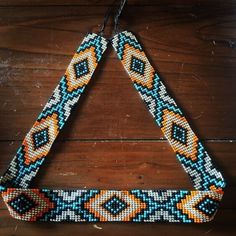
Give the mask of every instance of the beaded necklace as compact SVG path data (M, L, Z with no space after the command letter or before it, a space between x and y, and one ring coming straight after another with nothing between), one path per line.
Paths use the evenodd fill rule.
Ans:
M109 41L100 34L89 33L83 40L73 57L66 71L33 126L27 134L5 173L0 180L0 188L4 202L7 206L12 217L27 221L53 221L60 222L64 221L79 222L109 222L113 221L126 222L153 222L164 221L168 222L197 223L207 222L213 219L215 215L222 197L225 186L225 182L219 170L217 170L202 143L191 128L182 111L175 101L169 94L163 82L150 63L141 45L133 33L126 31L116 33ZM109 43L112 45L118 57L133 83L134 87L138 92L156 123L160 127L185 171L189 175L195 190L150 190L143 189L121 190L83 189L63 190L58 190L30 188L30 184L44 161L59 133L63 128L71 113L72 109L77 103L86 86L91 79ZM122 1L118 13L115 18L116 23L126 1Z

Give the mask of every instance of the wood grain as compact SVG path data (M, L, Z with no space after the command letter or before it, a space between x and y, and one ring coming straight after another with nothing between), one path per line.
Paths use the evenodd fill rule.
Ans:
M11 218L2 200L0 204L0 235L89 235L138 235L197 235L235 235L236 207L236 158L236 109L236 82L235 78L236 70L236 30L236 1L170 0L153 1L129 0L121 20L121 28L131 30L137 35L153 65L158 71L173 96L183 109L193 128L203 141L217 165L222 170L227 181L228 187L216 219L210 223L198 225L164 224L80 224L27 223L17 221ZM94 77L73 113L67 125L60 135L32 186L39 187L62 188L94 188L117 189L192 188L188 178L181 168L163 135L155 124L117 58L113 50L109 47ZM75 1L71 0L33 0L0 0L0 148L1 152L0 165L0 173L4 172L25 135L32 125L63 74L74 52L87 32L98 31L106 11L112 1L108 0ZM107 33L112 28L109 24Z
M84 0L66 0L68 1L60 0L36 0L32 1L28 0L0 0L0 6L15 6L13 7L22 6L72 6L70 5L77 6L84 6L82 5L89 6L104 6L111 5L111 3L115 0L92 0L88 1ZM207 2L203 0L191 0L193 1L185 0L157 0L159 1L148 0L142 1L144 0L128 0L126 5L138 5L145 6L152 5L152 6L168 4L179 5L182 7L187 5L204 4L206 5L215 3L216 4L230 5L230 6L234 5L234 1L222 0L208 0Z
M190 184L187 176L184 172L167 142L149 141L141 141L69 141L57 142L54 146L49 155L45 164L40 171L41 176L37 180L36 186L47 187L69 187L104 188L108 187L112 189L153 188L193 188ZM225 170L226 177L231 180L228 184L232 186L236 185L236 174L234 168L236 161L234 155L236 152L236 145L233 143L217 143L207 142L206 144L216 163L220 163L221 169ZM9 160L15 153L20 142L0 142L0 148L1 152L0 171L6 170Z
M217 14L209 19L201 12L196 18L190 15L189 10L184 8L178 13L171 8L166 9L158 7L158 14L154 14L157 8L149 7L144 8L133 6L133 11L148 16L142 19L133 16L131 10L128 14L130 19L129 27L137 32L154 66L182 107L202 139L235 139L236 126L235 125L236 113L233 108L236 104L235 94L236 82L234 75L236 71L235 66L235 50L229 45L234 42L226 37L234 37L233 33L235 17L230 9L216 7L216 11L221 15L222 24ZM98 14L104 14L104 7L46 7L43 12L37 7L23 7L21 11L22 17L17 17L18 8L3 8L0 12L2 16L2 35L0 39L1 63L1 80L0 89L1 109L4 122L0 124L1 131L0 140L21 140L32 124L58 82L78 45L87 29L96 27L96 22L102 22ZM162 138L162 135L155 126L137 94L132 87L131 83L111 48L107 53L94 79L88 87L86 94L72 118L73 129L66 138L89 138L134 138L145 139ZM9 21L8 13L12 16ZM171 35L176 35L175 40ZM130 98L124 100L124 96ZM14 122L17 118L18 122Z

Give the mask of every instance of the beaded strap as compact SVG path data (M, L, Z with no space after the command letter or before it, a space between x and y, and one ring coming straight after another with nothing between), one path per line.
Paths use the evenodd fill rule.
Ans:
M199 223L206 222L212 220L215 214L222 196L221 191L199 191L177 190L140 190L136 189L132 190L87 190L83 189L79 190L60 190L38 189L24 189L8 188L2 195L12 217L20 220L31 221L49 221L60 222L64 221L81 222L112 222L116 221L123 222L153 222L164 221L168 222Z
M191 128L181 110L172 97L168 93L165 86L147 58L140 44L131 32L124 31L124 32L118 34L112 39L112 44L118 56L132 81L135 88L139 93L142 99L146 104L149 111L167 139L184 169L188 174L196 190L202 190L221 189L225 187L225 183L221 174L214 166L208 154L203 145Z
M89 82L107 46L107 40L104 38L94 33L91 33L86 36L74 55L64 75L61 79L58 85L53 92L49 100L45 106L31 129L26 136L4 175L0 178L0 190L3 190L8 187L28 188L32 180L36 175L38 171L56 138L64 126L71 113L72 109L78 101L86 86Z
M131 79L135 87L146 104L150 112L168 140L181 164L190 177L196 190L142 190L138 189L128 190L99 190L95 189L87 190L56 190L28 188L31 181L36 174L50 149L53 142L69 116L72 108L77 102L86 85L90 79L107 46L105 39L95 34L89 34L84 40L72 60L65 74L31 130L27 135L8 169L1 179L2 195L11 215L17 219L28 221L45 221L102 222L114 221L149 222L168 221L166 222L200 223L209 221L213 219L223 195L223 190L225 183L221 174L214 166L208 154L200 141L190 127L181 110L167 92L163 83L151 65L136 38L131 32L125 31L114 36L111 42L118 56Z

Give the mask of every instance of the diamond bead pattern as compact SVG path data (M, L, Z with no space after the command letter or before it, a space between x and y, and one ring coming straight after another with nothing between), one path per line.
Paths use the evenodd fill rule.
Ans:
M174 123L173 122L172 131L172 138L182 143L182 144L186 144L187 138L187 130L184 128Z
M34 133L32 136L33 136L34 148L35 150L43 146L49 142L49 139L48 128L46 128L42 130Z
M33 200L26 196L26 194L22 193L15 198L8 202L9 206L10 206L18 213L22 215L29 211L36 206L35 202L31 201Z
M103 204L103 207L107 210L113 215L115 216L120 213L125 209L127 208L127 204L115 196L113 197Z
M78 79L82 76L89 73L88 63L88 59L87 58L82 61L75 64L74 65L75 72L76 74L76 78Z
M131 64L130 66L131 70L140 74L140 75L144 75L145 67L145 62L144 62L141 60L133 56L132 56L131 60Z

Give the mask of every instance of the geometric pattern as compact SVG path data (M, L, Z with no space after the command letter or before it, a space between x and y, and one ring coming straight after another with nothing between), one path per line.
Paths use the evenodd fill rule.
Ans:
M132 71L137 73L141 75L144 75L145 69L145 62L139 59L134 56L132 56L131 59L130 70L132 70Z
M51 116L49 116L40 120L41 121L36 121L29 133L26 136L23 142L23 149L25 153L25 165L29 165L39 159L46 156L50 149L59 132L59 129L57 119L57 114L55 113Z
M173 123L172 126L171 135L172 133L172 139L173 139L180 142L181 143L186 145L187 137L187 130L179 125L178 125L175 123Z
M217 196L212 195L208 193L198 192L195 191L190 194L184 198L177 204L177 208L181 210L182 213L188 215L189 217L193 217L196 223L200 223L204 218L207 221L211 220L215 213L217 209L219 204L219 200ZM210 201L210 205L209 203L208 201Z
M94 47L90 47L85 50L75 54L67 69L65 74L66 74L67 79L68 91L72 92L73 90L79 88L77 87L82 87L88 83L97 65L96 53Z
M87 210L91 212L102 221L130 221L130 218L135 215L140 213L146 206L145 202L141 202L139 198L137 198L133 195L131 195L128 191L102 190L101 191L87 202L86 202L84 206Z
M176 190L138 190L136 189L127 191L117 190L74 190L22 189L12 189L8 188L3 194L4 200L12 216L18 219L28 221L53 221L60 222L64 221L85 222L152 222L165 221L169 222L196 223L208 222L213 219L223 195L221 191L198 191ZM24 202L24 208L21 207Z
M77 79L81 78L82 76L88 74L89 72L88 61L89 60L85 59L79 62L74 64L74 67L76 78Z
M219 204L216 200L211 198L211 197L206 196L203 200L196 205L195 206L196 209L201 212L210 217L212 217L217 209Z
M60 222L64 221L83 222L105 222L109 221L118 222L156 222L160 221L190 223L198 223L207 222L213 219L215 215L222 197L225 186L225 181L220 171L216 169L208 153L199 139L191 128L182 111L170 95L165 86L147 58L140 44L131 32L124 31L114 36L111 41L116 53L153 118L169 142L182 166L191 179L195 190L143 190L139 189L127 190L100 190L96 189L62 190L36 189L28 188L31 182L38 172L60 131L64 126L71 113L72 109L78 101L86 86L90 80L107 46L107 42L105 38L93 33L87 35L73 57L64 75L34 124L22 143L4 175L0 178L0 190L11 215L15 218L27 221L51 221Z
M138 48L133 47L128 44L127 44L125 45L124 46L124 52L123 56L122 63L129 74L132 81L142 85L142 86L146 87L150 89L152 87L152 83L154 78L154 71L149 62L145 56L145 54Z
M174 151L183 155L187 158L189 158L194 161L198 157L196 156L197 152L198 139L196 136L193 132L185 118L179 114L174 112L167 109L163 109L162 121L161 125L162 125L161 129L170 143Z
M120 213L125 209L127 208L128 204L120 199L118 198L120 197L114 196L113 197L109 199L102 205L103 209L104 209L109 212L112 216L116 216Z
M29 211L37 206L37 204L28 197L25 193L21 193L21 194L9 201L8 202L9 206L16 212L21 215L23 215L27 212L29 212Z
M7 205L10 213L14 218L22 220L31 221L35 221L39 218L43 217L43 215L55 207L54 203L50 201L50 199L43 193L38 189L32 189L29 191L24 190L26 189L10 189L10 187L7 191L2 193L3 198Z
M48 143L49 142L49 138L48 129L50 128L44 128L46 129L38 130L40 131L34 133L32 136L33 136L32 139L33 137L34 150L36 150L41 147Z

